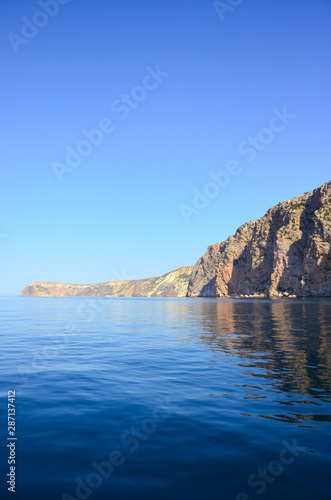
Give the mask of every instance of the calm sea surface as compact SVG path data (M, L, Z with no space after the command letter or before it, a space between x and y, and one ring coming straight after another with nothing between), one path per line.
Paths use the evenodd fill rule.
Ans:
M0 498L15 498L19 500L88 499L159 500L255 500L331 500L331 300L258 301L195 299L0 298L1 351L0 366L1 397L0 402ZM7 391L16 390L16 494L7 491L8 456Z

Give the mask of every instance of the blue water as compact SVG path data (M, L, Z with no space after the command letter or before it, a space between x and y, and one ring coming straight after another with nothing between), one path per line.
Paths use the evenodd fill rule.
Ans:
M163 500L249 500L330 499L331 387L331 300L256 301L193 299L0 298L1 348L0 376L1 497L21 500L86 499ZM16 494L7 491L7 392L16 389Z

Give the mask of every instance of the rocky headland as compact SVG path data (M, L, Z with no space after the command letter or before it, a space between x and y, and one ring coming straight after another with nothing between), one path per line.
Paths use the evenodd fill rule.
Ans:
M246 223L238 228L234 236L230 236L227 240L210 246L205 255L200 258L193 268L187 292L188 297L220 297L236 295L264 297L301 296L331 296L331 181L313 191L283 202L271 208L260 220Z
M159 277L139 280L113 281L95 284L82 285L42 282L36 282L29 286L25 287L21 294L23 296L31 296L48 297L52 296L65 297L71 296L80 297L184 297L187 293L187 289L192 267L182 267Z
M273 207L259 220L244 224L237 229L236 233L225 241L211 245L206 252L193 267L183 267L159 277L140 280L114 281L89 285L77 285L41 282L25 287L21 296L66 296L143 297L227 297L231 296L271 298L284 297L331 297L331 180L313 191L283 202Z

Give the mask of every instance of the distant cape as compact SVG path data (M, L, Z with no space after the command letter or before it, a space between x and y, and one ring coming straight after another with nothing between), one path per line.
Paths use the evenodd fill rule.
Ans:
M265 298L280 297L331 297L331 180L313 191L285 201L273 207L258 221L249 222L239 227L234 236L230 236L226 241L211 245L206 252L193 267L183 267L159 277L140 280L113 281L89 285L78 285L43 282L37 282L23 289L21 296L50 297L54 296L109 297L257 297Z

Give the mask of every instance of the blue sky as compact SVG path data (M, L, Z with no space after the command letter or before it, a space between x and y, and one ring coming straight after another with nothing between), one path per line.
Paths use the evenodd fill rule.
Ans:
M328 0L244 0L222 14L209 0L92 2L73 0L59 4L26 0L3 0L0 5L1 105L0 295L17 295L25 285L38 281L90 283L123 278L140 278L160 275L184 265L193 265L210 244L226 239L241 223L261 217L271 205L315 188L330 179L330 100L331 4ZM210 174L228 170L229 162L234 162L236 175L227 173L226 182L213 191ZM87 133L99 127L101 122L108 124L108 132L94 135L96 145L81 144ZM70 172L65 154L77 148L85 154ZM242 154L256 137L261 139L251 153ZM60 164L67 169L57 176L53 167ZM205 192L209 195L194 201L194 196ZM275 114L291 115L282 122Z

